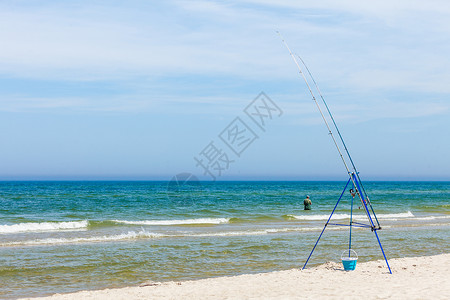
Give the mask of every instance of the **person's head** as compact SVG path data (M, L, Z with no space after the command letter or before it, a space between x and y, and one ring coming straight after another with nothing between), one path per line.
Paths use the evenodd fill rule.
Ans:
M305 195L307 196L305 197L309 199L311 197L309 195Z

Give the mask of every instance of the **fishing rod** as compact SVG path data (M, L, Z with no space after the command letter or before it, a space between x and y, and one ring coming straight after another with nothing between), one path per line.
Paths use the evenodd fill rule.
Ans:
M280 37L283 43L288 50L298 69L303 78L314 101L319 111L338 152L345 167L349 175L353 185L357 191L357 193L363 206L369 205L379 228L375 228L375 227L369 213L366 209L364 210L369 220L372 225L372 229L381 229L381 227L365 190L362 184L360 179L359 174L349 152L332 114L317 84L307 66L301 57L297 55L300 60L307 71L314 84L321 99L326 108L327 111L339 136L340 141L344 147L346 155L350 161L352 168L352 172L350 169L344 157L337 141L331 129L327 120L324 115L320 106L300 65L284 39L278 30L277 33Z
M367 202L369 205L377 223L378 227L381 228L378 220L375 213L368 196L363 185L353 160L350 154L338 127L336 122L318 86L312 74L306 64L301 57L297 54L297 56L307 71L316 88L317 91L322 101L325 106L328 113L339 136L341 142L349 159L355 174L360 184L362 191L363 192Z
M300 66L284 39L278 31L277 31L283 42L290 54L298 68L299 72L302 76L315 103L318 109L332 139L338 151L341 158L346 169L349 174L351 173L343 155L330 127L315 96Z

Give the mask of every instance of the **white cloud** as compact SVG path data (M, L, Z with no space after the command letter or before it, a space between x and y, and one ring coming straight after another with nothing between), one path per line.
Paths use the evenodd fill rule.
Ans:
M52 80L127 80L129 85L136 76L149 78L147 82L150 86L153 78L166 77L169 82L173 76L225 76L239 82L245 79L283 81L296 82L295 69L286 51L275 33L276 28L281 30L295 52L302 54L324 90L332 91L336 88L369 93L374 90L386 90L449 93L450 63L447 58L450 44L442 35L450 32L450 6L444 1L338 1L247 1L240 2L190 1L169 1L162 3L140 3L134 5L100 5L82 1L77 4L51 4L31 8L2 5L0 15L0 37L3 43L0 53L0 73L4 77L28 78ZM102 100L73 100L69 97L60 104L74 105L98 101L93 106L101 106ZM202 90L204 84L199 80L190 83ZM198 97L187 95L182 99L188 103ZM217 94L206 98L221 99ZM243 95L242 91L236 91L235 96ZM139 98L153 98L142 94ZM122 103L122 99L118 97L117 103Z
M86 112L121 113L146 113L180 115L209 115L232 116L242 112L242 110L256 95L237 98L224 96L197 97L191 96L182 97L175 95L155 95L151 97L147 97L140 95L129 95L125 96L100 97L98 96L75 97L67 96L38 97L24 96L0 97L0 111L7 112L32 112L36 113L41 112L77 112L81 113Z

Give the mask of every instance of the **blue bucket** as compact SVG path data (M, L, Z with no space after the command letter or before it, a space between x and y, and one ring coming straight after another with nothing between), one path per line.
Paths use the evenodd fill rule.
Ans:
M344 267L344 270L347 271L355 270L358 257L356 252L352 249L347 249L349 250L344 250L344 251L341 256L342 263Z
M348 271L353 270L355 270L357 261L357 259L353 258L344 258L343 260L342 258L343 267L344 265L344 270Z

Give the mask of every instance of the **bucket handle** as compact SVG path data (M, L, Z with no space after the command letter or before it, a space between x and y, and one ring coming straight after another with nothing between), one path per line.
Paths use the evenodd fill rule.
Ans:
M356 261L358 259L358 255L357 255L356 251L355 251L352 249L347 249L343 251L341 255L341 260L343 260L345 258L350 258L355 259L353 256L352 258L352 255L353 253L355 257L356 255Z

